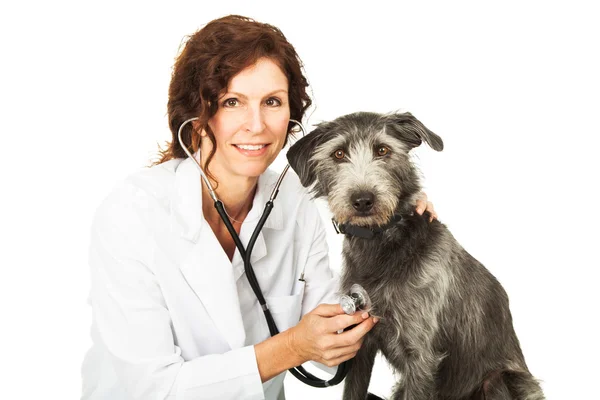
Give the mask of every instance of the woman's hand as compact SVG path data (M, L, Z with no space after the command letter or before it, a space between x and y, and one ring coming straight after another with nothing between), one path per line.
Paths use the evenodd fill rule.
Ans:
M305 315L297 325L289 330L288 344L292 352L296 354L301 362L300 364L310 360L318 362L330 367L335 366L355 356L362 344L365 334L371 330L377 322L377 317L369 317L367 312L358 312L352 315L346 315L339 304L321 304L311 312ZM337 332L357 323L357 325L351 329L338 334Z
M425 210L429 212L431 214L430 221L430 222L434 219L438 219L438 216L434 209L432 202L431 202L427 200L427 196L425 192L421 192L420 194L420 198L417 200L416 205L416 210L418 214L422 215Z

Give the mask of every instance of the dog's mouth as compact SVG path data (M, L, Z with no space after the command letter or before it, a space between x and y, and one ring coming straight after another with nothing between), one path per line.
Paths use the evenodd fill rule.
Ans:
M366 227L373 227L382 225L386 224L389 219L389 217L377 212L373 210L368 211L355 211L348 215L340 216L342 218L335 218L340 223L349 224L357 226Z
M371 216L375 213L372 211L356 211L354 217L366 217Z

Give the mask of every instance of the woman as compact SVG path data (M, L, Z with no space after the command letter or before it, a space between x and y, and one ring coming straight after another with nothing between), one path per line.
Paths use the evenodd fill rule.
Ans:
M292 173L284 179L274 208L257 241L251 260L262 291L281 333L271 338L261 309L243 272L243 263L192 160L187 158L177 139L177 130L187 118L200 117L182 133L186 145L193 149L221 199L243 243L247 243L278 176L267 169L287 141L294 119L300 121L311 103L297 53L277 28L235 15L213 21L191 37L176 62L169 90L168 116L173 139L157 165L133 175L111 193L98 209L93 222L90 258L92 281L90 299L93 311L92 336L94 343L83 364L83 399L179 398L184 399L283 399L283 371L311 360L333 367L355 356L364 336L378 321L367 314L345 315L335 298L337 282L329 270L324 228L316 208ZM358 323L355 328L337 335L339 330Z

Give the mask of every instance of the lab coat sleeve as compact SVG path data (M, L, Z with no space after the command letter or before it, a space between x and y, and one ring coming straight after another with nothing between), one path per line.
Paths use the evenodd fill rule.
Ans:
M328 247L326 237L326 233L323 222L315 203L311 201L307 201L304 221L306 224L302 229L303 232L312 232L312 237L304 270L305 290L302 307L302 315L311 311L319 305L323 303L333 304L338 302L338 297L337 293L339 285L339 276L330 269L329 264Z
M304 229L309 229L308 227L313 227L313 238L311 243L305 268L305 280L306 284L302 308L302 315L311 311L319 305L324 303L331 304L339 303L339 298L338 294L339 286L339 276L329 267L329 250L326 238L326 231L322 219L314 202L310 201L307 205L306 218L307 225ZM309 363L332 375L328 378L318 374L322 379L329 380L337 371L337 367L330 367L314 361Z
M173 337L170 315L161 292L161 288L152 267L153 250L151 220L154 199L137 189L128 187L121 190L109 197L98 210L94 219L90 247L90 259L92 286L90 299L92 307L94 323L93 336L106 350L119 382L133 399L263 399L264 395L253 346L236 349L223 354L207 355L185 362Z

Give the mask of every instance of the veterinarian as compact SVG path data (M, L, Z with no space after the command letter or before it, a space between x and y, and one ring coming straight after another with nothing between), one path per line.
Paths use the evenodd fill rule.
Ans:
M194 116L200 117L183 132L185 141L203 167L243 243L247 243L278 176L267 169L287 142L294 120L301 121L311 101L306 92L307 85L297 53L277 28L241 17L231 16L212 21L190 37L176 61L169 89L168 117L173 139L154 166L130 176L110 193L97 210L92 225L90 252L91 282L90 302L93 310L92 345L83 362L83 399L284 399L283 372L310 360L333 367L355 356L364 336L375 326L377 320L366 313L344 314L336 299L337 281L329 268L325 229L316 207L292 172L283 181L275 205L256 242L251 259L259 284L281 333L271 338L261 309L244 273L243 262L219 215L192 159L187 158L176 137L181 123ZM417 204L419 213L434 207L425 200ZM356 324L354 328L337 335L338 330Z

